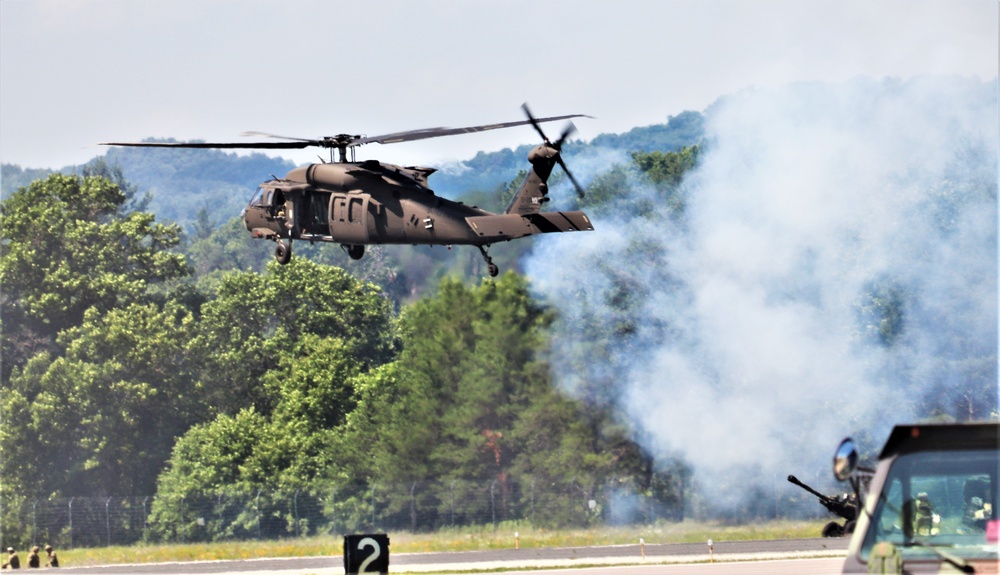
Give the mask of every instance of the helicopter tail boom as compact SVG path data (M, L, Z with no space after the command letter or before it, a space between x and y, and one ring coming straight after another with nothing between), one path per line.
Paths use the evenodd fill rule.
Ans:
M541 212L527 215L505 214L469 217L465 218L472 229L480 238L501 241L537 234L544 233L579 231L590 231L594 229L592 223L583 211L570 211L568 212Z

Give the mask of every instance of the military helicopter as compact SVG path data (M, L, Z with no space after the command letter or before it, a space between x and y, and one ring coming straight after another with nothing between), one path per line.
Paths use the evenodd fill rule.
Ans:
M582 211L542 212L540 207L549 200L547 181L555 165L559 163L582 199L584 191L568 169L560 154L563 143L576 130L571 122L554 143L548 139L539 124L585 116L577 114L535 119L526 103L522 108L528 120L459 128L429 128L370 137L344 134L318 139L300 139L250 131L244 135L285 140L264 142L182 143L146 142L101 144L111 146L192 148L221 148L294 149L314 146L330 149L330 161L292 169L284 178L274 178L261 184L243 212L244 224L253 237L276 241L274 258L283 265L291 260L293 240L339 243L353 260L362 259L367 245L382 244L475 245L479 249L493 278L500 272L487 252L492 244L541 233L594 230L591 220ZM532 168L502 215L437 196L428 186L428 178L436 169L414 166L403 167L375 160L355 161L355 147L371 143L387 144L527 125L531 124L544 141L527 155Z

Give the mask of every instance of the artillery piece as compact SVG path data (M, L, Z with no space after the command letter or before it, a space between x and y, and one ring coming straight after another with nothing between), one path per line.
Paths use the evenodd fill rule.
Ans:
M843 526L836 521L831 521L825 525L822 531L822 537L839 537L853 533L857 517L858 509L857 500L854 495L845 493L835 497L824 495L799 480L793 475L788 475L787 480L805 490L818 498L820 503L829 511L845 520Z

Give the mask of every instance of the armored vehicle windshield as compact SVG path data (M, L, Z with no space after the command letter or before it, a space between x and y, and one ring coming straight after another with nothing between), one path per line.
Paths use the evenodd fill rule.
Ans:
M997 500L998 454L995 449L986 450L934 451L918 451L899 455L891 464L881 488L861 549L861 558L867 561L873 547L880 542L888 542L899 548L904 561L937 558L941 551L969 560L998 559L997 524L994 507Z

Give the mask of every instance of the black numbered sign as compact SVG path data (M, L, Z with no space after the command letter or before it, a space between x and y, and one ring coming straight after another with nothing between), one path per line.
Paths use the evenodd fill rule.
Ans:
M385 534L363 534L359 535L345 535L344 540L344 563L346 575L365 574L388 574L389 562L389 537Z

